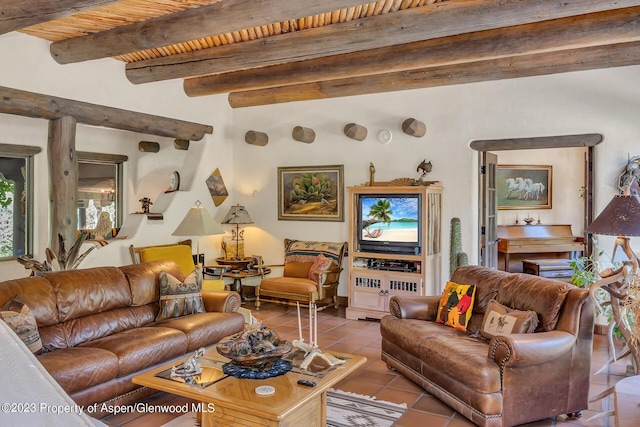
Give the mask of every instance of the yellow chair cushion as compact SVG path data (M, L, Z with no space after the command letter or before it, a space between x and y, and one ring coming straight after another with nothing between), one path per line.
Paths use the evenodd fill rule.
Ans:
M140 250L139 254L141 262L145 262L165 260L172 260L176 262L185 276L191 273L195 268L191 251L191 247L187 245L178 245L155 247L151 247Z
M225 283L223 280L219 279L204 279L202 285L202 290L205 291L220 291L225 290Z
M268 278L262 279L260 286L260 290L268 290L306 295L317 290L317 283L314 281L306 278L286 277L278 277L274 278Z

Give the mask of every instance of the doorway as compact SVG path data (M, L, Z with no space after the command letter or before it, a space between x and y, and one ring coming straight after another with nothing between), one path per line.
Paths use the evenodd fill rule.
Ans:
M478 264L487 266L491 268L497 268L498 255L497 238L497 197L495 177L497 162L497 156L491 153L497 151L562 148L586 148L584 183L584 204L583 229L587 227L593 219L594 161L594 147L603 141L602 134L580 134L578 135L569 135L542 137L504 139L498 140L475 140L470 143L471 148L479 152L479 192L478 257ZM592 244L586 232L583 237L585 242L585 255L590 255L592 251Z

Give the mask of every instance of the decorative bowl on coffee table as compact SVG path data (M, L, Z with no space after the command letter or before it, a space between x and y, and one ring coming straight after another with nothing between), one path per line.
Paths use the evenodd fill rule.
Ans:
M217 345L218 353L232 361L224 365L223 370L227 374L242 378L268 378L272 376L282 375L291 369L290 363L281 358L293 350L293 345L289 342L280 338L276 332L262 325L249 325L245 331L221 339Z

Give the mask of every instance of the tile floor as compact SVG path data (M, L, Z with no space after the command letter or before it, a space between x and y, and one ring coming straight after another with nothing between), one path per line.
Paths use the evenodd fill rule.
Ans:
M380 358L380 341L379 325L378 321L350 320L345 319L345 311L343 307L338 310L330 308L318 313L318 334L319 344L322 349L365 355L368 359L366 365L335 386L342 390L367 395L374 396L378 399L399 403L407 403L409 410L395 423L397 427L406 427L419 425L433 427L451 427L474 426L470 422L402 376L388 369ZM297 316L295 307L289 307L268 303L262 305L260 311L255 311L251 302L246 305L263 324L276 330L284 338L290 340L297 338ZM527 424L528 427L575 426L606 427L614 427L614 417L603 417L588 421L589 418L613 409L613 401L611 397L592 403L581 419L571 420L560 417ZM129 413L107 416L101 420L111 427L158 427L170 421L178 415ZM592 376L590 391L591 396L597 395L625 376L626 364L619 361L606 372ZM596 372L608 360L606 342L603 335L595 335L592 372ZM144 401L154 405L183 405L190 400L164 393L157 393Z

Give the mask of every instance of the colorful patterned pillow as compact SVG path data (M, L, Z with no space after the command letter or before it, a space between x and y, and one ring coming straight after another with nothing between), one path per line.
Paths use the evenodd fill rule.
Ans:
M160 294L160 310L155 320L158 321L204 312L204 303L201 294L203 276L201 268L198 268L186 276L182 282L170 274L163 271L159 272Z
M22 340L32 353L37 354L43 352L43 347L35 318L26 304L19 295L15 295L7 304L0 309L0 317L18 336Z
M484 316L481 331L482 336L489 339L496 335L504 335L520 333L533 333L539 322L537 313L534 311L523 311L512 309L499 303L495 300L491 300L488 305Z
M447 285L440 300L437 315L437 322L450 326L460 330L466 331L467 325L472 314L472 310L475 296L475 285L465 285L447 281Z
M326 270L331 266L332 260L328 258L321 254L319 254L315 259L309 270L308 278L315 281L320 285L323 285L319 281L320 278L318 274L314 273L316 271ZM322 276L323 278L326 276Z

